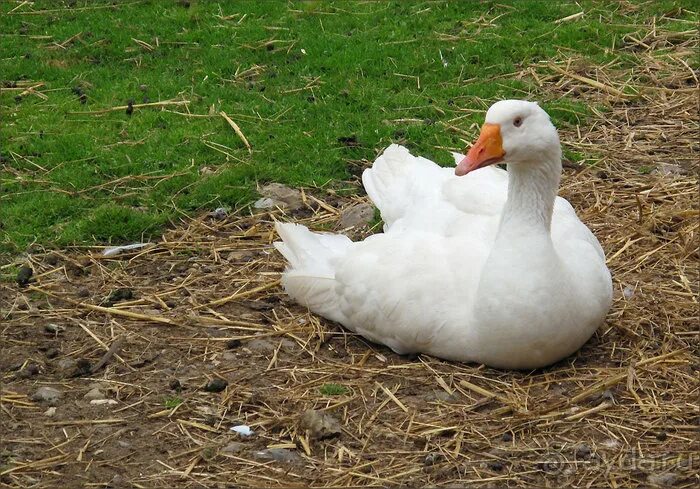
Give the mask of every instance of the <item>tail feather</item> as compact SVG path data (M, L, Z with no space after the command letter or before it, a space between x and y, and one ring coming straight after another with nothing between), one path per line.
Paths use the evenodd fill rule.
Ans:
M439 191L440 185L435 181L442 178L441 169L429 160L411 155L407 148L393 143L377 159L372 166L363 172L362 179L366 192L380 211L387 228L393 223L405 215L413 205L423 205Z
M297 271L313 271L315 275L321 276L334 277L333 259L342 254L351 243L350 239L343 235L314 233L308 230L305 226L292 223L276 223L276 230L282 241L273 244L291 265L291 269Z
M336 321L342 321L343 317L338 308L338 299L335 291L336 287L335 274L335 259L345 254L348 248L352 242L346 236L340 235L312 233L305 226L291 223L276 223L276 229L282 241L273 243L275 247L288 261L289 265L282 278L282 283L287 293L298 302L315 312Z

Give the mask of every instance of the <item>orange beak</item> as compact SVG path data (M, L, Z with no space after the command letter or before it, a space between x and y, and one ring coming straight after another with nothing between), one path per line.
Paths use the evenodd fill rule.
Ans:
M458 176L463 176L477 169L490 165L495 164L503 160L505 153L502 146L502 138L500 132L500 125L485 123L482 127L481 132L478 139L470 149L465 158L456 166L455 173Z

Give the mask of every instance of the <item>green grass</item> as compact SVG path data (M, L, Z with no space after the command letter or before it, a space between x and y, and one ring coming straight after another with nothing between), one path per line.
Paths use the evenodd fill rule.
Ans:
M275 181L293 185L338 187L351 176L349 161L370 158L392 141L401 141L415 151L446 165L452 160L445 148L463 149L465 143L439 123L464 116L454 123L466 129L484 116L460 108L482 109L497 98L543 98L532 82L509 75L532 62L578 54L598 64L630 56L609 48L633 29L618 3L529 1L391 1L361 2L279 1L227 2L183 1L101 2L80 0L63 2L36 1L30 4L10 0L0 3L0 76L10 88L13 82L37 81L46 99L9 89L0 92L0 254L15 254L35 242L48 246L100 242L119 243L150 238L176 219L220 206L243 207L256 198L256 183ZM575 124L590 115L590 109L574 99L544 99L544 105L558 125ZM188 117L156 108L137 109L129 116L124 109L97 115L75 113L176 98L190 100L189 107L173 106L167 109L212 117ZM639 3L634 15L641 20L679 7L694 10L693 0ZM251 155L219 114L222 109L236 121L254 148ZM585 18L555 25L553 21L582 10ZM357 147L340 143L341 137L356 137ZM690 14L681 10L674 16L688 18ZM28 16L29 9L46 12Z
M185 401L181 398L177 397L168 397L164 399L164 407L168 409L172 409L183 403Z
M320 393L325 396L337 396L347 394L349 391L349 389L342 385L334 383L326 383L319 389Z

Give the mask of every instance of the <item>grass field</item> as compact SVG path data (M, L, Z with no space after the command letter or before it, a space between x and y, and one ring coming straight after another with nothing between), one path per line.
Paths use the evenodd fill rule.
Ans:
M345 183L391 141L400 141L423 155L444 163L451 161L447 149L462 150L487 104L498 98L540 98L559 126L572 126L589 117L591 108L574 97L550 98L531 80L514 76L524 66L558 57L581 56L592 64L623 63L631 54L614 50L624 35L634 29L633 21L672 12L684 22L669 23L668 29L688 29L693 2L489 2L402 1L384 2L257 1L232 4L200 1L64 2L5 2L0 3L0 106L3 114L0 129L0 253L8 256L22 251L32 243L47 246L138 240L159 233L170 222L221 206L240 208L256 198L256 185L268 181L357 192L357 186ZM250 143L251 152L219 112L223 111L233 120ZM586 16L558 22L584 9ZM589 156L568 152L569 158L580 159Z

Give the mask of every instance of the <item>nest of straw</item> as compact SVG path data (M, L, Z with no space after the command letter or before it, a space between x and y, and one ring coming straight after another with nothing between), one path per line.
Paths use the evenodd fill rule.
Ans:
M682 52L698 48L693 34L666 33L649 28L623 45L640 58L638 71L589 66L578 60L528 67L521 76L533 76L549 96L574 96L606 108L589 126L562 129L562 143L587 155L594 164L566 165L561 191L601 241L613 274L616 299L606 322L579 353L549 368L530 372L500 371L477 365L446 362L428 356L400 357L308 312L288 300L278 284L284 262L273 249L273 220L294 220L315 229L334 229L343 208L356 202L319 191L311 192L304 208L289 214L283 210L216 220L204 215L168 232L154 245L106 259L96 247L32 253L27 259L35 274L28 288L2 285L2 379L0 484L4 487L71 487L392 486L396 485L573 487L653 485L698 486L698 289L697 74L683 60ZM64 394L53 416L30 394L45 384L57 387ZM307 410L340 428L320 432L302 421ZM91 404L83 395L95 386L114 404ZM247 424L256 434L244 438L229 429ZM114 290L133 291L115 302ZM666 48L670 56L655 55Z

